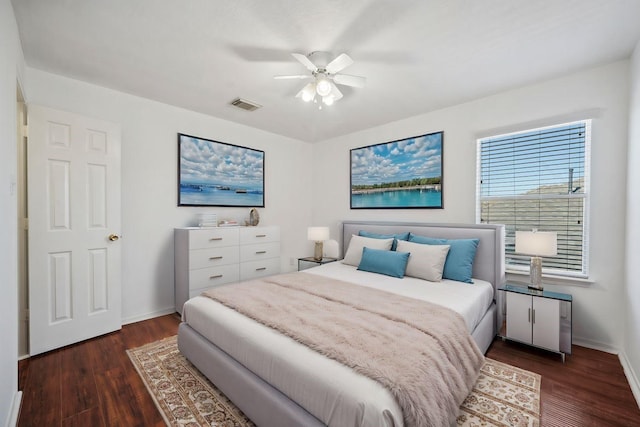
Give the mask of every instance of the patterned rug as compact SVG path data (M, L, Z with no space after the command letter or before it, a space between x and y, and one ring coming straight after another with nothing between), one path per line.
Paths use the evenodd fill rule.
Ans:
M203 426L249 427L254 425L239 409L214 386L188 361L178 351L175 336L134 349L126 350L168 426L192 427ZM539 426L540 388L541 377L537 374L495 361L487 358L472 392L461 405L457 421L458 426L474 427L487 426L502 426L535 427Z

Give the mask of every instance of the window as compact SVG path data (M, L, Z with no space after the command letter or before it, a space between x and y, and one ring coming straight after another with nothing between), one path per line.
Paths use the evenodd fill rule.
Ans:
M591 120L577 122L478 139L477 222L482 223L504 224L506 231L506 269L526 271L529 265L529 257L515 254L515 231L529 231L533 229L557 232L557 256L543 258L544 271L548 274L568 275L575 277L588 277L588 228L586 222L588 209Z

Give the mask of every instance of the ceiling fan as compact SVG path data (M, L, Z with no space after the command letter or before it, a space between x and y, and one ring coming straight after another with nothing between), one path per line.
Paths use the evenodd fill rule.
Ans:
M344 96L335 84L360 88L364 87L366 81L366 77L343 74L338 73L355 62L346 54L342 53L328 63L326 62L328 55L326 52L316 52L306 55L295 53L291 55L310 71L310 74L292 75L284 75L274 76L275 79L313 79L313 81L304 86L295 96L306 102L312 101L316 102L316 94L321 97L322 102L326 105L331 105Z

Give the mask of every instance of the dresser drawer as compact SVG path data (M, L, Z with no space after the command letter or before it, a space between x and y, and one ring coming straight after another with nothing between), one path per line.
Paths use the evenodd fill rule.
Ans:
M238 246L232 246L228 247L213 248L189 250L189 269L191 270L231 264L237 264L239 260Z
M189 290L201 289L232 282L239 281L239 268L238 264L231 264L222 266L192 270L189 273Z
M272 258L279 258L280 254L280 242L269 242L271 243L266 243L250 245L245 245L240 247L240 262L244 262L251 261L267 259Z
M280 272L280 257L247 262L240 264L240 280L247 280L270 275L276 274Z
M239 241L239 228L208 228L206 229L198 229L190 230L189 235L189 249L200 249L238 245Z
M264 243L279 241L280 237L279 227L274 226L272 227L248 227L240 229L240 245Z

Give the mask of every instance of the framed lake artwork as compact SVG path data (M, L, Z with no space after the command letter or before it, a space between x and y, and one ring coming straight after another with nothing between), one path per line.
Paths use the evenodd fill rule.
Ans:
M264 169L265 155L264 151L178 133L178 206L210 206L233 207L264 207Z
M350 209L443 209L442 191L443 163L443 131L394 141L352 149L350 153L351 184Z

